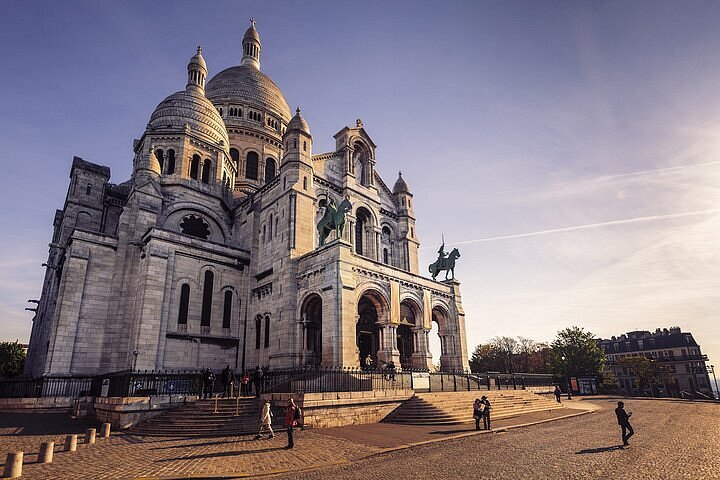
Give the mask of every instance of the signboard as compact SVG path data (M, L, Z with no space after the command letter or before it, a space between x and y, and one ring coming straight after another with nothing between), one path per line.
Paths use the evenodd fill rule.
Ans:
M106 378L102 379L101 390L101 397L107 397L109 392L110 379Z
M412 388L415 390L430 390L430 374L426 372L412 372Z

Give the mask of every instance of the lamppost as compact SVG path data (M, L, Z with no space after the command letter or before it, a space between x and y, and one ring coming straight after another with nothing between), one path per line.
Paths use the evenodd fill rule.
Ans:
M139 353L137 350L135 350L132 352L134 357L133 366L133 371L137 370L136 369L136 366L137 360Z
M710 365L710 370L713 375L713 377L715 385L715 395L719 400L720 398L720 392L718 389L718 385L714 369L714 365Z
M565 379L567 383L568 394L569 398L571 394L571 387L569 374L567 366L567 363L565 355L562 355L561 358L563 365L565 375Z

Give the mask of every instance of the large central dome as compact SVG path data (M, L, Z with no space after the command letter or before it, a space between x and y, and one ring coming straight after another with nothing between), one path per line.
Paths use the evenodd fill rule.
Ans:
M205 89L206 97L216 105L225 102L246 103L262 109L266 109L278 116L286 123L291 119L291 113L288 104L280 90L272 80L253 66L247 65L241 65L228 68L219 73L207 82Z

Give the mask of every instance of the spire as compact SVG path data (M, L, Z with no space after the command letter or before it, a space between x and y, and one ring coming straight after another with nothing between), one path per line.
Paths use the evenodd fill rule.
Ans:
M241 66L250 66L258 70L260 69L260 56L261 46L259 34L255 27L255 18L250 18L251 25L245 33L242 43L243 47L243 55L241 63Z
M204 90L205 79L207 75L207 69L205 61L202 55L202 47L198 45L196 54L191 58L187 68L188 70L188 81L186 89L192 89L194 88Z
M394 185L393 190L393 194L396 194L409 193L409 188L402 176L402 172L400 171L398 175L398 178Z

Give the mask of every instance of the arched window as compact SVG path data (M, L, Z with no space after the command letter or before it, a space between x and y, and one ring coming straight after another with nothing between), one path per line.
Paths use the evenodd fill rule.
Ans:
M266 158L265 165L265 183L268 183L274 179L276 175L276 164L274 158Z
M383 263L385 264L389 264L388 248L384 248L383 251Z
M211 162L209 159L205 159L204 164L203 162L202 178L202 182L208 184L210 181Z
M201 326L210 326L211 311L212 305L212 295L213 291L214 275L212 271L206 269L204 280L203 294L201 316Z
M279 218L277 216L275 219L275 235L277 238L278 234L278 222Z
M175 152L172 148L167 151L167 166L166 173L169 174L174 174L175 170Z
M183 325L187 325L188 313L189 302L190 286L187 284L183 284L181 287L180 301L178 317L178 324Z
M261 340L262 316L257 316L255 322L255 329L256 337L255 348L260 350Z
M236 148L231 148L230 151L230 155L232 160L235 164L237 169L238 174L240 173L239 152Z
M198 180L199 178L200 160L200 156L196 154L192 157L190 168L190 177L193 179Z
M225 292L224 301L223 319L222 328L224 329L229 329L231 320L233 295L232 291L228 290Z
M303 177L303 189L306 190L307 190L307 177Z
M370 256L370 243L367 241L365 232L372 222L370 213L364 208L359 208L356 213L355 236L355 250L358 255Z
M92 185L88 183L86 187L86 195L90 195L92 190Z
M268 348L269 347L270 335L270 317L266 315L265 320L265 333L264 344L264 348Z
M268 240L272 241L273 231L273 215L271 214L269 218L268 229L269 230L268 235Z
M248 152L246 160L246 175L245 175L247 179L256 180L258 179L258 165L259 157L256 152Z
M160 167L160 171L162 174L164 167L164 153L162 149L158 149L156 150L155 151L155 155Z

